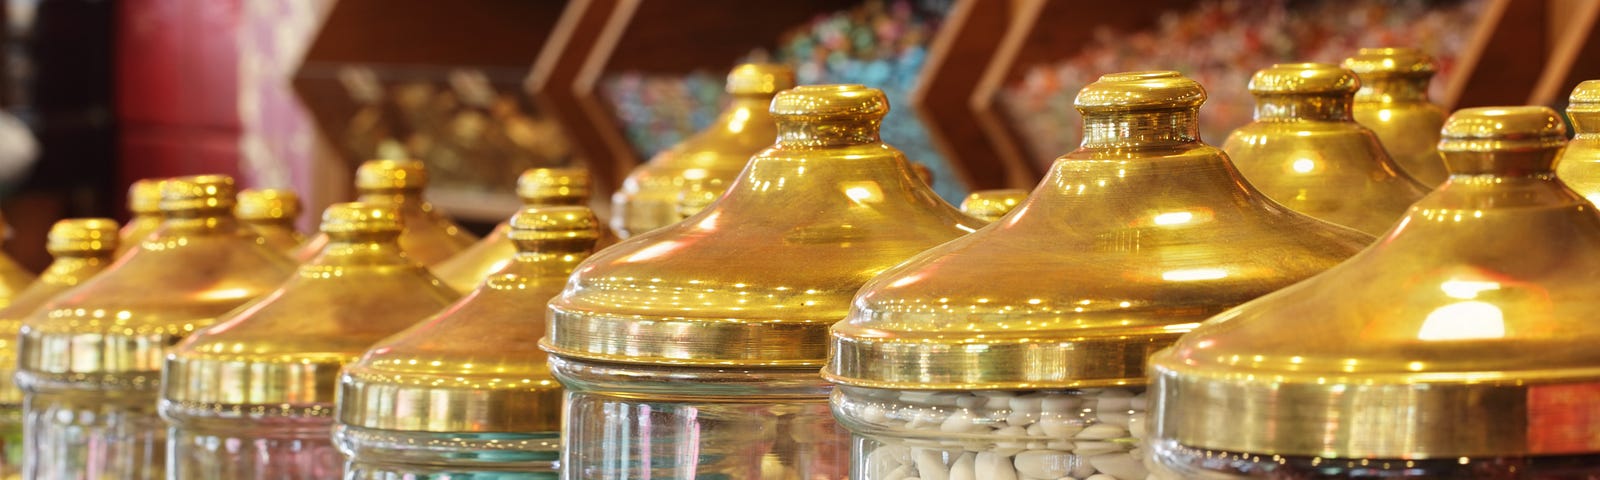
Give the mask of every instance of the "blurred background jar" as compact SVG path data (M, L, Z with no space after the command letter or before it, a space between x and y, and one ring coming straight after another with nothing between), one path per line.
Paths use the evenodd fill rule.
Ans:
M517 249L509 237L510 226L509 221L498 224L492 232L466 249L432 269L446 284L463 293L469 292L478 287L484 279L505 267L517 255ZM580 168L538 168L524 171L517 180L517 195L524 206L582 206L588 203L590 195L590 178L587 170Z
M290 189L246 189L239 192L235 212L236 217L243 223L261 235L267 246L288 255L293 254L304 243L304 238L294 226L302 211L302 206L298 195Z

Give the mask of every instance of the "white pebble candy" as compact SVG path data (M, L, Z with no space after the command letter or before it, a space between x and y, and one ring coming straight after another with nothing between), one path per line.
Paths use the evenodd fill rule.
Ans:
M1047 450L1032 450L1017 454L1014 458L1014 465L1018 473L1027 477L1053 478L1068 475L1076 464L1076 456L1068 452Z
M994 431L993 435L1002 438L995 442L996 447L995 452L1008 457L1024 450L1028 447L1026 439L1027 433L1023 427L1017 426L1007 426Z
M975 409L983 407L988 404L989 398L973 395L964 395L957 400L956 405L961 408L966 409Z
M1076 434L1075 438L1081 439L1100 440L1120 438L1127 438L1128 432L1120 426L1107 424L1095 424L1087 427Z
M1116 412L1118 411L1112 411L1101 410L1096 413L1096 418L1099 422L1107 424L1117 425L1126 429L1129 425L1131 421L1131 414L1126 411Z
M983 452L976 455L974 468L976 477L986 480L1017 480L1017 474L1012 461L1009 457L1003 456L988 452Z
M1140 460L1133 456L1126 453L1107 453L1109 454L1096 455L1088 457L1088 463L1094 467L1099 472L1123 479L1140 479L1146 477L1149 473Z
M1141 393L1135 396L1130 399L1130 410L1146 411L1148 406L1148 399L1146 393Z
M987 399L984 408L991 410L999 410L1009 408L1010 400L1017 396L1013 393L1004 391L979 391L973 393L978 396Z
M949 480L980 480L977 476L975 468L976 458L977 454L972 452L965 452L952 463L950 471Z
M1112 442L1092 441L1080 441L1076 443L1075 453L1086 456L1106 453L1117 452L1124 450L1122 446Z
M966 433L974 430L974 418L970 413L964 410L960 410L949 415L939 426L939 431L947 433Z
M1078 420L1069 417L1055 416L1045 416L1036 424L1044 431L1044 435L1053 438L1071 438L1076 436L1085 429Z
M943 420L936 412L928 411L923 411L915 414L913 418L905 427L912 430L936 430Z
M948 471L943 459L942 452L930 449L913 449L913 457L918 475L921 479L930 480L948 480Z
M1120 480L1116 477L1111 475L1101 474L1096 474L1088 477L1084 480Z
M1124 413L1131 408L1132 393L1126 390L1112 389L1105 389L1096 398L1096 409L1099 411L1120 411Z
M909 465L902 465L887 473L883 478L886 480L905 480L911 477L910 476L912 467Z
M1069 412L1076 408L1079 404L1078 400L1074 396L1065 394L1053 394L1043 398L1041 402L1041 411L1045 413L1064 413Z

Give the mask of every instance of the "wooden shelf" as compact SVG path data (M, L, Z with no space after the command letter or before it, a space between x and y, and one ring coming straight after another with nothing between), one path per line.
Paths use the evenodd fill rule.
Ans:
M928 130L929 135L967 187L974 190L1001 188L1029 188L1033 185L1031 173L1008 163L998 162L1001 147L987 135L976 113L974 93L984 78L985 66L991 62L1019 11L1016 1L958 0L944 21L929 47L929 54L916 90L911 95L912 106Z

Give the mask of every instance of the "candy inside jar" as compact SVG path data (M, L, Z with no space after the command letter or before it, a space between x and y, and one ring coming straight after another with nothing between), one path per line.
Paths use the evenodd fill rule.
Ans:
M834 413L847 427L859 434L854 445L852 475L861 480L949 479L1052 479L1065 478L1109 480L1144 479L1149 475L1137 443L1144 437L1146 398L1143 388L1103 388L1068 390L1004 391L903 391L842 386L834 395Z

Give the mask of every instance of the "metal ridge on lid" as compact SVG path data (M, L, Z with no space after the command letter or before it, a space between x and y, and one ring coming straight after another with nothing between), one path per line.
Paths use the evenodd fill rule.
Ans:
M1379 78L1387 76L1430 77L1435 73L1437 67L1433 57L1419 49L1404 47L1382 47L1378 48L1360 48L1357 54L1344 60L1343 66L1364 77Z
M1327 95L1350 96L1359 90L1360 82L1354 72L1333 64L1323 63L1280 63L1257 71L1252 77L1248 85L1249 92L1256 95Z

